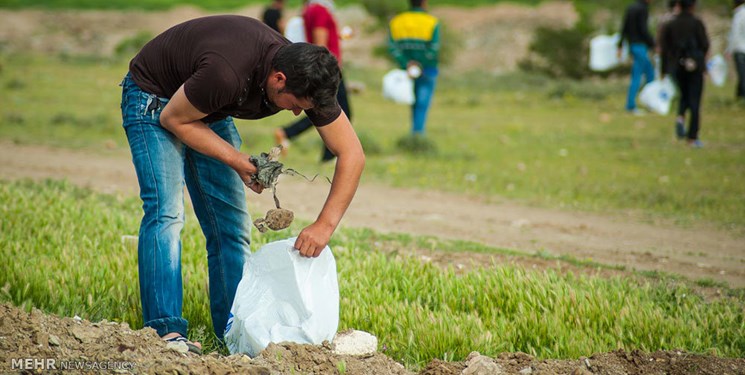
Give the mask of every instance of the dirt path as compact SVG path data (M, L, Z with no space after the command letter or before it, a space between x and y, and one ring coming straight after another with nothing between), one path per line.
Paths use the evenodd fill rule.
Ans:
M632 219L521 206L513 203L490 204L481 200L440 192L390 188L376 185L363 184L342 223L345 227L366 227L383 232L397 232L473 241L492 246L520 250L530 253L541 250L557 255L567 255L580 259L591 259L600 263L624 265L629 269L675 272L693 279L709 278L727 282L734 287L745 287L745 240L714 229L691 228L686 229L665 225L655 225L636 222ZM137 195L136 177L129 158L121 155L95 155L84 152L38 146L22 146L0 141L0 179L43 178L66 179L78 185L89 187L101 192ZM310 184L298 177L281 180L280 188L283 206L292 209L299 218L313 220L325 200L328 184ZM270 194L256 195L250 192L249 200L253 212L266 212L273 204Z

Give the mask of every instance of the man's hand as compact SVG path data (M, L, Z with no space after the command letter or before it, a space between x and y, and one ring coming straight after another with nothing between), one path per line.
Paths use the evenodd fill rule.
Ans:
M259 194L263 191L263 186L254 178L258 172L257 167L250 161L248 157L242 155L239 161L235 163L234 168L246 186L255 192Z
M252 176L258 172L255 165L249 161L249 157L241 153L230 144L215 133L200 119L208 115L201 112L188 101L182 85L173 96L160 115L160 120L163 127L171 132L188 146L205 155L216 159L228 165L236 171L246 186L257 193L261 193L263 188L258 182L253 180Z
M318 257L327 245L329 241L334 229L332 226L323 224L317 221L302 230L295 241L294 248L298 250L303 257Z

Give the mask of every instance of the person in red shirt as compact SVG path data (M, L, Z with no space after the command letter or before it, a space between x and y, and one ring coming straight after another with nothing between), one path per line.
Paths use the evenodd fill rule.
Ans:
M332 13L334 9L334 3L330 0L309 0L306 5L302 15L304 23L306 38L310 43L327 48L337 59L341 68L342 61L340 37L336 21ZM313 127L312 122L306 117L283 128L275 129L275 139L277 143L282 145L285 153L290 144L289 140L294 138ZM351 121L352 116L343 76L337 92L337 100L343 111ZM334 153L324 146L321 162L326 162L335 158Z

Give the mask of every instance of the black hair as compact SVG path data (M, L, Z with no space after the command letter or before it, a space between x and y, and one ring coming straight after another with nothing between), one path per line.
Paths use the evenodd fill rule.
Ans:
M696 4L696 0L680 0L680 4L683 10L688 10Z
M745 4L745 0L734 0L733 3L734 7L737 7L743 4Z
M412 8L421 8L424 1L425 0L410 0L410 4Z
M668 3L668 7L669 9L673 9L674 7L680 3L680 0L669 0Z
M322 113L332 110L337 105L336 98L337 92L341 79L341 72L336 58L324 47L306 43L293 43L280 48L272 62L272 69L283 73L286 77L285 91L299 98L308 98L313 102L315 109Z

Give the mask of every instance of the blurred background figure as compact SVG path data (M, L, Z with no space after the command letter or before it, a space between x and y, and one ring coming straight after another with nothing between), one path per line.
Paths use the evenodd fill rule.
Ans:
M342 65L340 36L336 21L333 14L335 3L331 0L310 0L305 3L302 15L306 40L310 43L325 47L337 58L340 68ZM309 118L305 117L287 126L275 130L275 141L283 147L285 153L290 145L290 140L296 137L312 127L312 123ZM352 115L347 95L345 82L342 76L337 93L337 101L351 122ZM332 160L336 156L324 145L321 160L325 162Z
M736 89L736 99L741 100L745 100L745 0L734 0L734 6L735 6L729 41L728 52L732 56L738 77Z
M285 25L284 32L284 36L289 40L294 43L307 42L304 23L303 18L301 14L289 18ZM307 5L307 0L303 0L303 8Z
M273 0L271 4L266 7L262 15L262 21L267 25L279 33L284 35L284 24L283 13L285 0Z
M696 0L680 0L682 11L676 18L665 25L663 32L663 57L669 56L673 61L670 65L674 70L673 76L680 91L680 101L675 126L676 135L680 139L686 139L692 147L700 148L704 145L699 139L701 97L703 92L704 76L706 68L706 57L710 44L703 21L694 16ZM685 130L685 120L686 112L690 112L688 131Z
M414 81L415 101L412 106L412 135L424 135L427 115L434 92L438 70L438 65L440 45L440 24L438 19L426 12L427 0L410 0L410 10L396 15L390 22L389 49L390 53L401 69L406 69L409 75Z
M625 109L631 113L639 115L644 113L636 107L636 97L642 85L641 82L642 74L644 76L646 84L654 80L654 68L648 56L648 50L654 47L654 40L649 31L648 26L648 17L650 0L637 0L627 7L624 16L622 26L621 38L618 43L618 53L620 58L624 41L628 42L633 61L631 73L631 79Z
M656 44L655 49L659 62L656 58L657 67L662 78L672 74L673 72L672 68L662 63L662 61L666 61L668 64L673 60L670 57L662 58L662 48L664 29L665 25L674 19L681 12L680 4L680 0L668 0L667 5L667 11L659 17L656 30Z

